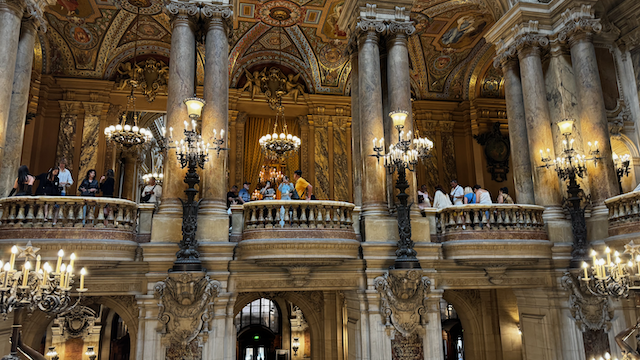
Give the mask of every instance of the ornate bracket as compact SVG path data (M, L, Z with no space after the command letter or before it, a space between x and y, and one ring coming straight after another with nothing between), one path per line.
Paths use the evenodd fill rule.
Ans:
M162 334L163 340L168 347L174 349L183 349L186 353L193 347L192 343L195 339L199 346L208 340L209 324L213 316L213 309L214 301L218 294L221 286L218 281L209 279L204 272L183 272L181 273L172 273L163 281L156 283L154 290L155 298L160 300L159 305L160 309L158 317L161 326L156 330Z
M388 331L389 332L397 331L406 337L415 334L421 334L427 321L426 315L428 308L427 300L429 295L431 282L429 278L425 276L423 278L421 270L396 270L392 269L383 276L377 277L374 281L374 285L381 298L381 304L380 311Z
M564 289L570 292L569 303L571 314L580 328L583 332L590 330L603 330L607 333L611 327L611 323L614 313L610 306L610 300L606 297L598 297L588 293L582 284L579 284L575 276L568 272L561 278L561 284Z

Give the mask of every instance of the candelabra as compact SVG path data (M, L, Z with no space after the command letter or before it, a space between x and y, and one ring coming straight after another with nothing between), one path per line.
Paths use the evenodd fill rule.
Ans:
M2 359L18 359L17 350L19 332L22 318L21 314L24 309L31 312L37 309L50 314L57 314L73 307L79 303L81 294L87 291L84 285L86 270L82 268L79 287L75 289L79 295L77 302L72 305L71 298L72 286L74 282L74 265L76 258L75 254L71 254L68 265L63 263L64 251L59 251L56 265L53 269L48 262L41 264L41 256L36 254L39 250L29 242L25 247L12 246L9 262L5 263L0 262L0 313L6 318L9 313L14 312L14 319L11 348L11 353ZM16 269L16 257L25 259L20 270ZM31 266L31 260L35 260L35 265Z
M400 239L397 246L394 269L402 269L421 268L414 248L414 243L411 239L411 227L409 214L408 197L406 190L409 186L406 176L406 170L414 171L418 160L428 157L433 146L433 142L425 138L413 138L411 130L405 134L403 130L405 121L408 115L407 111L394 111L389 114L398 133L398 142L390 146L389 152L385 154L384 139L373 139L374 158L384 158L384 165L388 173L392 174L397 171L398 175L395 187L400 191L397 197L400 203L397 209L399 235Z
M294 336L292 344L292 348L294 352L294 356L297 356L297 352L299 349L300 343L299 338L295 337Z
M613 160L616 171L617 178L619 186L619 190L622 195L623 191L621 182L623 176L628 176L630 172L630 155L626 154L621 157L614 153L613 154Z
M188 168L184 181L189 186L185 191L188 200L180 199L183 207L182 233L183 237L179 244L179 250L176 254L177 258L172 269L174 271L203 271L199 255L197 241L195 237L197 229L197 218L200 200L194 201L198 191L194 186L199 183L199 176L196 170L199 166L202 170L208 159L210 149L216 151L218 156L221 150L228 150L222 147L224 143L224 130L220 129L220 138L217 137L217 131L213 129L214 139L212 148L210 143L205 143L197 130L197 121L200 117L205 101L199 98L186 98L184 102L187 107L191 122L184 121L184 139L178 141L173 139L173 128L170 127L169 147L175 149L177 160L182 168ZM162 129L164 135L167 129Z
M50 360L59 360L59 357L57 351L56 351L54 346L50 346L47 351L46 356L48 356Z
M632 241L624 246L624 250L622 254L607 247L604 252L606 257L598 257L598 253L594 250L591 251L592 262L591 266L585 261L581 264L584 272L580 280L584 282L587 288L593 295L601 297L628 297L630 290L640 290L636 283L640 278L640 245L635 245Z
M89 358L89 360L95 360L97 356L94 350L94 347L92 346L88 346L87 350L85 353Z
M542 149L540 150L541 160L545 169L554 168L559 178L564 181L568 181L567 188L568 195L567 202L572 224L572 231L574 239L572 254L572 258L576 261L586 258L587 233L584 210L581 204L583 199L582 190L576 179L585 177L587 171L586 164L593 161L595 167L601 158L597 140L594 144L588 142L590 158L574 149L574 139L570 139L571 134L574 121L571 119L566 119L557 123L557 124L564 138L563 143L563 148L561 156L554 159L550 156L550 149L547 149L546 157Z

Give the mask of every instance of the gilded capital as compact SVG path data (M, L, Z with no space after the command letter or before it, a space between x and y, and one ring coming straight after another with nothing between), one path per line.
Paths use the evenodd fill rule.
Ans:
M561 16L562 20L562 27L558 34L558 40L563 41L563 42L568 40L570 44L576 41L586 40L590 41L593 34L599 33L602 29L602 25L600 19L596 19L593 10L590 5L585 5L564 11Z

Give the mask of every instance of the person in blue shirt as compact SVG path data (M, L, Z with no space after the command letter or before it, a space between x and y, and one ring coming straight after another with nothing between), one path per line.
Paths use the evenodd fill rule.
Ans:
M251 183L249 182L244 182L243 187L239 192L238 195L245 203L250 201L251 195L249 191L249 190Z

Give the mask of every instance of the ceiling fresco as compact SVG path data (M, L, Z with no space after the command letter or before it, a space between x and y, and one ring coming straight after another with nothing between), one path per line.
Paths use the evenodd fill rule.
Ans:
M229 67L230 87L241 88L246 82L246 73L277 64L285 73L298 73L308 92L322 94L349 94L351 65L345 51L347 44L347 33L336 25L344 4L344 0L239 0L230 41ZM59 0L47 9L46 16L50 24L49 31L40 38L46 72L58 76L117 80L119 64L132 61L135 40L138 39L138 61L151 57L164 62L169 60L171 36L169 20L162 12L161 0ZM501 13L499 7L490 8L484 0L418 0L412 9L411 18L416 24L416 32L409 40L412 92L416 99L432 99L461 100L477 97L501 97L501 73L489 65L493 57L493 50L482 37ZM198 79L203 80L202 60L205 48L199 46ZM286 11L286 19L280 20L273 17L274 11Z

